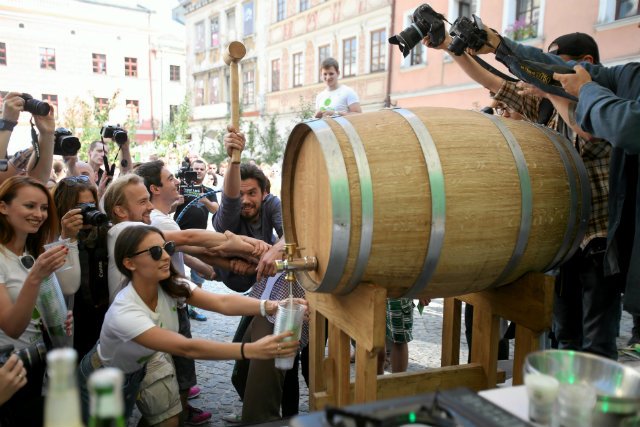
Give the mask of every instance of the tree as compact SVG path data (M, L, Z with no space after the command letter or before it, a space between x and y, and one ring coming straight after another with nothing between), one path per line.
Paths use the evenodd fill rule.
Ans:
M187 92L181 104L174 110L173 119L168 123L163 124L161 131L159 133L155 142L157 148L165 154L168 149L177 147L179 143L186 141L189 134L189 122L191 115L190 95Z
M260 157L260 161L271 165L280 162L283 157L285 144L285 139L278 134L276 115L272 115L269 119L266 129L260 134L260 140L263 151Z

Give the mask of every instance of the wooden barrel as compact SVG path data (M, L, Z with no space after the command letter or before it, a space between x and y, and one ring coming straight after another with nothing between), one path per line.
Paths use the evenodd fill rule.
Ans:
M439 297L460 295L506 284L531 271L545 272L560 264L574 253L584 235L590 210L590 189L586 171L579 156L566 139L544 127L470 111L428 107L411 109L394 109L305 122L297 125L290 134L284 157L282 181L283 218L286 240L299 244L301 256L316 256L319 264L317 271L296 273L301 284L308 291L342 294L350 292L360 283L373 283L387 288L389 297Z

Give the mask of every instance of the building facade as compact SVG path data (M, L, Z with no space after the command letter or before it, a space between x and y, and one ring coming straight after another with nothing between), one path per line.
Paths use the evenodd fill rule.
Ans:
M114 93L118 93L115 108L110 112L109 123L123 125L131 116L137 123L136 142L150 141L171 117L171 111L183 101L185 93L184 47L183 26L156 12L139 5L130 7L131 2L95 2L83 0L32 0L10 1L2 0L0 6L0 95L10 91L29 92L34 98L43 99L54 105L58 123L63 126L67 113L79 99L93 106L95 96L97 107L106 104ZM26 117L21 122L15 139L28 144L29 127Z
M428 3L437 11L443 13L452 23L458 16L475 14L481 17L484 24L524 43L545 49L558 36L572 32L581 32L591 35L599 45L601 61L605 66L640 60L640 45L634 42L640 35L640 12L637 0L568 0L562 1L540 0L433 0ZM404 59L398 49L393 50L391 60L391 98L393 103L403 107L436 106L466 109L478 109L490 103L488 91L471 80L453 61L447 53L418 46L412 51L412 55ZM396 0L394 25L395 33L406 27L413 12L424 1L416 0ZM504 66L494 61L491 55L484 55L485 59L499 70L506 71Z

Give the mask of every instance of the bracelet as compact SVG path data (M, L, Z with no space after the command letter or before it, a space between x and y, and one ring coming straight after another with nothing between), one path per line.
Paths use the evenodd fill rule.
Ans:
M246 357L244 351L245 342L242 342L240 348L241 358L242 360L246 360Z
M260 301L260 306L259 304L260 309L260 313L262 317L266 317L267 316L266 307L266 299L265 301L264 299Z

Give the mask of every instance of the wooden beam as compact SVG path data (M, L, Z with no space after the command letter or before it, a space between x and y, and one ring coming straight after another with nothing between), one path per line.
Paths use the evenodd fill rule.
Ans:
M442 337L441 366L451 366L459 364L461 324L461 301L453 297L444 299Z

